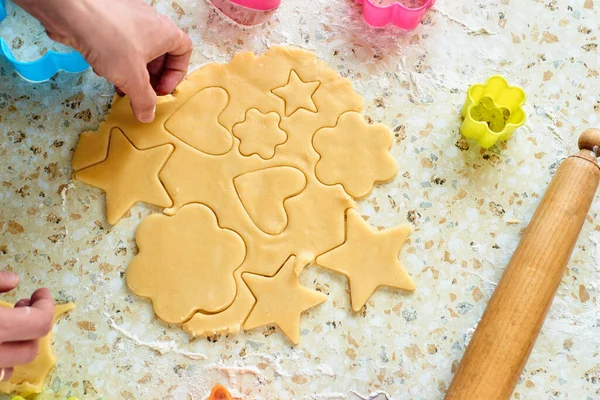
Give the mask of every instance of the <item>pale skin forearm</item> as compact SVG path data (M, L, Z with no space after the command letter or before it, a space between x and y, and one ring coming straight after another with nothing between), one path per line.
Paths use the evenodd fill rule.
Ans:
M34 17L40 21L45 28L49 31L60 33L63 28L69 25L77 24L79 21L74 20L76 16L84 16L90 10L87 5L88 1L86 0L14 0L14 2L25 10Z
M153 120L157 94L170 94L186 74L192 50L192 44L188 36L168 19L140 0L14 0L18 4L40 21L52 39L73 47L83 55L97 74L104 77L129 96L134 114L142 123ZM0 375L4 381L9 378L14 366L30 362L37 353L38 341L50 330L53 313L53 301L49 289L39 289L32 294L31 298L20 300L13 309L0 308ZM19 277L13 273L0 271L0 293L12 290L18 285Z
M153 120L157 94L170 94L186 74L192 50L192 43L188 36L171 21L140 0L15 0L19 5L41 22L52 39L72 47L81 52L96 73L110 81L122 92L130 96L133 112L140 121L147 122Z

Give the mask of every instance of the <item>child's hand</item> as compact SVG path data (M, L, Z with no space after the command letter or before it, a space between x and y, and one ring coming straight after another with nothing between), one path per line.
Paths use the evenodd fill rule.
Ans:
M129 95L135 116L142 122L151 122L154 117L156 94L171 94L177 85L186 75L192 50L192 43L189 37L168 18L160 14L142 0L15 0L19 4L42 23L51 39L75 48L82 54L97 74L112 82L119 91Z
M38 354L38 341L49 332L52 326L54 307L52 296L48 289L37 289L30 298L21 300L15 304L15 308L8 308L0 307L0 376L4 381L10 378L14 366L30 363ZM18 286L19 276L11 272L0 272L0 292L7 292Z

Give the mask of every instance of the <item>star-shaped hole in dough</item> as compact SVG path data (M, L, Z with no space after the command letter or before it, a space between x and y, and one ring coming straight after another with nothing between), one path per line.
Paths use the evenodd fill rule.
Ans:
M287 133L281 129L279 125L281 120L279 114L272 112L265 114L256 109L251 109L247 111L245 120L233 127L233 133L240 141L239 151L245 156L250 156L257 153L262 159L267 160L273 158L277 146L284 143L287 139Z
M389 152L393 142L393 138L389 129L382 124L368 125L361 114L354 112L348 112L341 115L336 126L332 128L322 128L314 134L313 145L321 157L316 166L316 177L323 183L327 185L342 184L346 192L356 198L364 197L370 193L375 183L389 181L397 174L396 162Z
M159 173L174 150L174 145L168 144L145 150L137 150L120 129L114 128L111 133L108 156L105 161L76 172L75 179L103 190L106 194L107 221L112 225L116 224L131 207L140 201L163 207L170 207L173 203L159 178Z
M412 291L416 288L412 279L407 273L398 259L398 255L406 239L410 233L410 227L406 225L378 232L369 227L357 211L350 208L347 212L347 228L346 241L340 246L316 258L317 265L327 268L335 272L345 275L349 281L352 308L356 312L360 311L369 298L379 286L385 286Z
M285 111L287 118L301 108L315 113L318 112L317 108L313 100L313 96L319 87L321 82L315 81L304 82L298 75L296 71L292 70L287 84L281 87L273 89L272 92L273 93L285 101Z
M244 329L248 330L275 323L288 337L294 344L298 344L300 339L300 319L303 312L326 301L327 296L319 292L311 290L300 285L298 275L296 271L296 257L291 255L274 277L268 277L244 272L242 276L256 299L256 303L244 325Z

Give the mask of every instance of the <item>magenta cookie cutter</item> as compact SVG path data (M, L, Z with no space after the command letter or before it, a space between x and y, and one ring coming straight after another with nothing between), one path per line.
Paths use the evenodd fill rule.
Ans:
M413 8L407 7L400 3L396 2L388 6L378 6L370 0L356 0L363 5L363 16L365 20L370 26L379 28L392 24L404 30L411 30L416 28L420 23L425 12L434 5L435 0L425 0L421 7Z
M261 24L267 21L279 6L280 6L281 0L209 0L213 5L226 16L232 20L242 25L249 26Z
M281 0L229 0L230 2L249 9L259 11L270 11L275 9L279 7Z

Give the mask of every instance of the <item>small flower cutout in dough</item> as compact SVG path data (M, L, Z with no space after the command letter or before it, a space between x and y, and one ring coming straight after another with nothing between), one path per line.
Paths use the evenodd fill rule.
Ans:
M241 142L239 148L240 152L245 156L250 156L254 154L258 154L263 159L267 160L273 158L277 146L284 143L287 139L287 134L279 126L281 119L277 113L271 112L264 114L256 109L249 109L246 114L246 119L233 127L233 133Z
M389 153L394 138L388 128L381 124L373 125L368 125L361 114L354 112L349 112L341 115L336 126L332 128L323 128L316 132L313 141L313 146L321 157L316 166L316 175L321 182L328 185L342 184L346 192L356 198L364 197L370 193L375 183L389 181L395 176L397 169L395 161Z
M216 217L211 209L201 204L191 204L182 208L172 217L156 214L145 218L139 226L135 236L139 251L130 264L126 276L129 287L138 295L151 298L156 314L164 321L170 323L181 323L190 318L194 312L200 310L210 313L218 312L228 307L234 299L236 292L236 286L233 273L243 262L246 252L246 247L242 238L234 231L220 227Z

